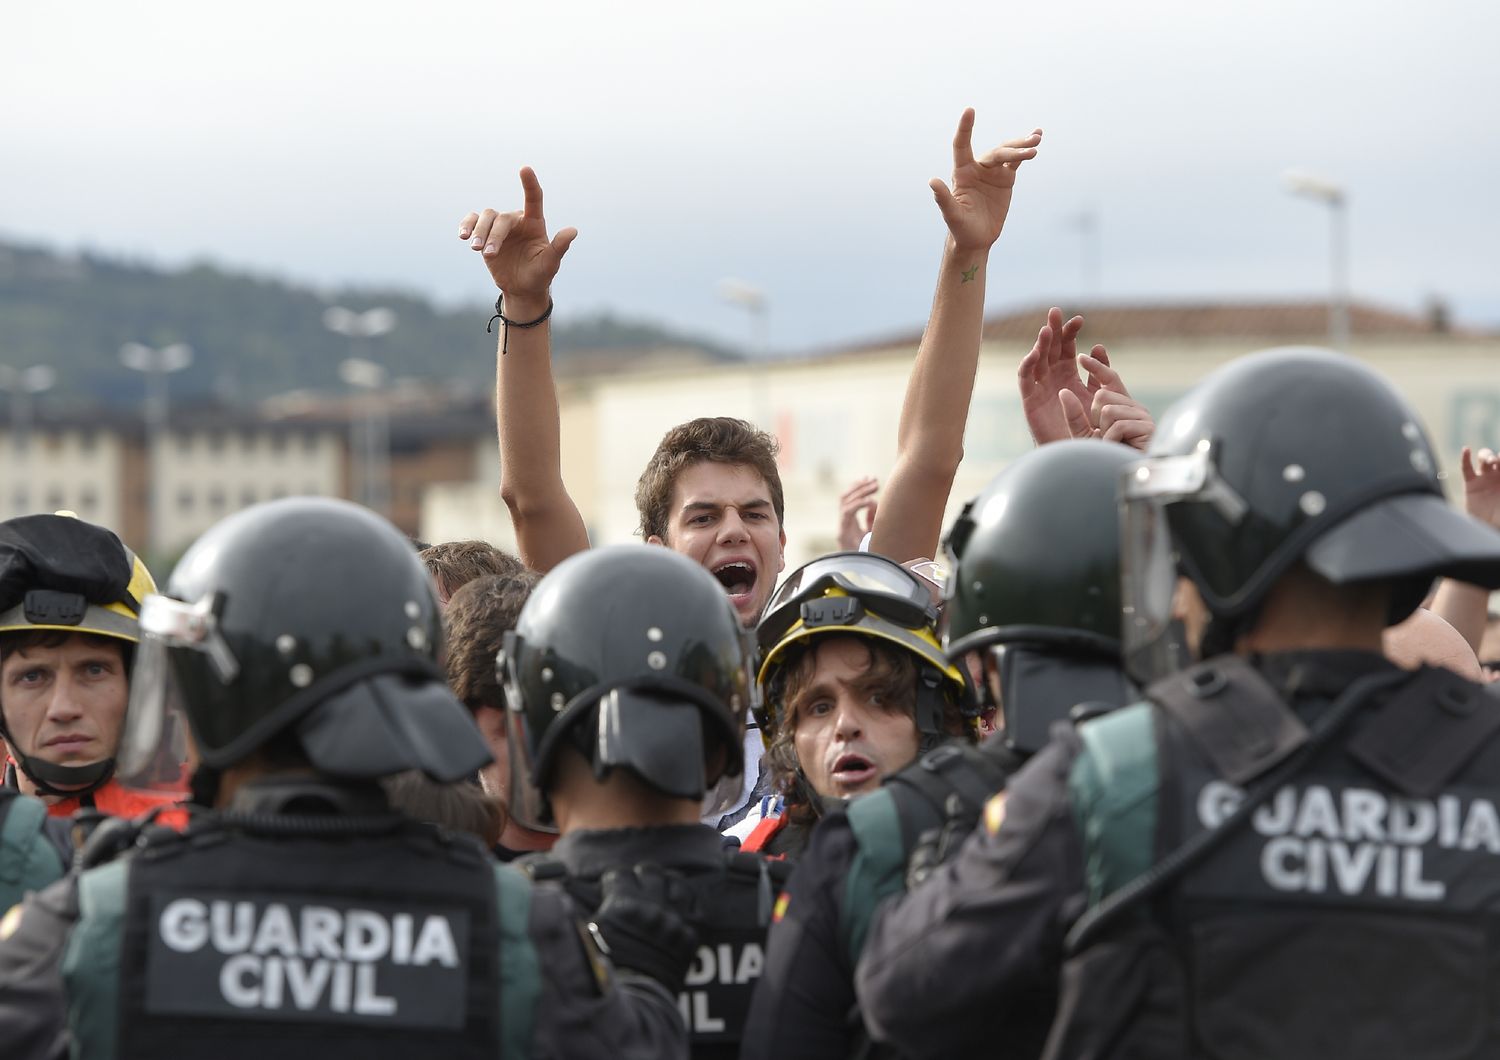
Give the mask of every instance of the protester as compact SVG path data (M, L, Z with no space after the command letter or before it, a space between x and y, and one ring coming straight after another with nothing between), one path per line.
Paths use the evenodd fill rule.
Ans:
M295 498L253 506L218 524L188 549L164 594L141 601L142 654L119 762L126 775L152 760L173 705L186 717L194 799L205 810L184 834L146 827L120 858L61 881L28 900L0 935L0 1036L7 1058L78 1056L330 1057L683 1055L683 1034L671 997L649 978L611 969L563 894L535 889L515 870L495 864L480 843L392 813L378 780L413 768L442 783L465 777L489 757L485 744L435 667L442 631L431 579L403 537L379 516L342 502ZM640 953L675 914L650 906L643 890L624 880L594 918L603 936L638 934Z
M1492 527L1500 528L1500 457L1486 447L1475 452L1466 445L1461 452L1460 465L1464 483L1464 509L1471 516ZM1430 606L1433 611L1459 632L1475 652L1479 652L1485 635L1489 595L1484 589L1451 579L1443 579Z
M968 407L980 344L988 253L1004 225L1018 166L1036 154L1040 129L975 159L971 146L973 110L962 116L953 146L954 174L951 187L936 179L930 184L949 232L932 313L907 390L898 431L898 454L874 528L873 549L903 559L934 554L941 526L941 512L961 455L964 417L954 412ZM561 479L556 396L550 370L550 284L578 230L566 227L548 239L541 187L533 170L522 169L523 211L470 213L460 223L459 233L481 256L502 297L497 306L502 332L497 365L497 416L500 435L502 495L513 517L522 560L539 571L589 546L583 522ZM649 465L637 495L644 535L722 571L724 555L744 567L729 585L742 621L751 626L758 618L782 568L785 520L773 449L740 424L747 441L732 440L724 450L726 423L715 426L687 424L670 432ZM675 521L697 520L691 541L673 533ZM753 504L757 520L747 520L740 503ZM768 540L754 533L765 518ZM701 547L711 527L713 546Z
M503 647L505 635L513 629L539 577L520 567L515 574L482 576L461 586L449 600L444 615L447 648L445 667L450 689L470 711L491 752L491 759L478 771L482 788L489 796L507 803L503 832L492 846L498 859L509 862L522 852L549 849L556 836L526 827L509 813L510 769L506 694L498 676L496 660Z
M1143 463L1122 478L1125 659L1149 689L1147 700L1059 735L1021 770L955 860L878 911L856 972L859 1001L873 1035L908 1056L956 1056L1010 1040L1035 992L1061 985L1062 996L1048 1056L1219 1055L1478 1055L1490 1038L1485 968L1496 959L1485 928L1493 902L1495 776L1500 775L1500 715L1483 702L1484 690L1443 669L1399 670L1381 655L1381 632L1416 608L1435 574L1500 585L1500 533L1446 507L1428 440L1406 402L1359 361L1326 352L1289 349L1243 358L1213 373L1166 413ZM1160 682L1175 613L1206 662ZM1439 804L1478 823L1442 833L1407 830L1396 817Z
M983 678L980 696L1002 719L996 732L977 750L961 739L945 741L885 779L879 789L822 819L800 859L770 939L766 971L756 996L746 1057L790 1058L858 1055L865 1033L857 1012L852 974L877 903L947 860L977 821L981 809L1027 756L1041 748L1053 723L1067 720L1074 705L1085 704L1095 713L1126 703L1131 690L1119 667L1119 525L1114 498L1115 483L1134 452L1121 445L1073 441L1044 446L1009 465L963 511L945 541L948 577L942 624L948 660ZM1039 990L1025 1036L1034 1051L1045 1037L1056 998Z
M440 603L446 607L454 594L464 585L473 580L486 576L514 576L526 570L519 560L486 542L478 540L460 540L425 546L418 553L434 580Z
M867 544L867 536L872 532L874 517L878 509L879 480L871 476L865 476L856 480L840 497L837 537L838 551L859 551L862 544Z
M760 858L726 851L717 832L699 822L700 801L722 772L738 772L742 720L752 697L751 644L717 582L691 561L667 551L614 546L570 557L545 576L505 643L504 664L511 725L513 803L531 828L553 827L562 835L550 853L529 855L517 863L538 881L559 880L586 912L599 907L607 875L647 864L670 871L681 909L698 933L692 966L662 979L678 996L696 1059L737 1057L751 994L764 963L763 941L783 873Z
M773 598L756 633L762 650L758 679L763 702L760 725L768 740L767 758L774 787L784 801L784 813L758 821L743 839L743 849L796 858L805 847L814 824L827 812L879 787L881 780L948 738L975 739L978 711L964 673L944 657L936 632L938 608L929 584L904 567L874 553L836 553L813 561L790 574Z
M1096 438L1121 442L1144 452L1154 431L1154 421L1145 406L1131 397L1103 345L1094 345L1090 354L1078 355L1075 347L1085 319L1077 315L1064 322L1061 309L1052 307L1034 345L1017 367L1018 385L1025 417L1036 445L1074 438ZM1079 376L1079 368L1085 372L1086 381Z

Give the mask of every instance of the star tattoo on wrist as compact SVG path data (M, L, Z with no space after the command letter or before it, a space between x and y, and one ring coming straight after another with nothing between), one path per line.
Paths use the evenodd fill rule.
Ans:
M961 283L967 283L975 279L979 266L976 264L961 272L962 278Z

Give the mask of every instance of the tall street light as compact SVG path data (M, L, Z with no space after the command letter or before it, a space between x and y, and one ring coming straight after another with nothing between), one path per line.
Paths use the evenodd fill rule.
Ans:
M323 323L330 330L349 337L352 355L340 363L339 376L350 386L366 391L360 430L356 432L351 421L351 452L358 453L358 501L382 515L389 515L390 495L388 416L377 391L385 385L386 373L382 366L363 356L370 340L392 330L398 321L394 311L386 307L377 307L361 312L341 306L331 306L323 313Z
M764 358L769 354L769 300L765 291L739 279L725 278L719 282L719 293L722 301L742 307L749 315L751 330L753 418L762 428L770 429L769 418L770 413L766 387Z
M21 487L13 499L18 501L19 514L26 514L25 510L32 506L32 469L30 457L30 437L34 396L52 388L56 381L56 372L48 365L35 365L22 369L0 364L0 390L8 391L11 396L11 434L17 477Z
M1351 337L1349 302L1347 194L1344 188L1327 180L1297 171L1284 174L1285 184L1291 193L1319 202L1328 207L1330 219L1330 269L1329 342L1334 349L1348 353Z
M125 367L144 373L146 385L145 419L148 436L148 456L149 540L153 553L161 555L169 544L164 540L166 492L164 485L165 443L168 419L168 375L186 368L193 362L193 349L183 342L156 349L135 341L120 347L119 358Z

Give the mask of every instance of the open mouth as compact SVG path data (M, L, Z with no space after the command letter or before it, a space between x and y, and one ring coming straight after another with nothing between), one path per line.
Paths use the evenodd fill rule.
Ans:
M879 777L874 762L859 753L847 753L837 758L831 771L831 777L836 783L846 787L853 787L861 785Z
M739 560L729 562L713 568L711 572L724 587L727 594L738 604L742 598L747 598L755 586L756 572L755 567L747 561Z

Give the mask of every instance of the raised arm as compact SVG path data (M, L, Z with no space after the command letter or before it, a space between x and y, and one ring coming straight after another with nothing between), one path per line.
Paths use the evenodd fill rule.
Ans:
M951 188L938 178L929 183L949 232L931 314L909 381L899 421L897 456L874 520L870 549L901 561L936 555L946 501L963 452L962 442L981 345L988 255L1005 222L1019 165L1036 154L1042 130L1008 142L976 159L971 148L974 111L965 110L953 142L954 171Z
M1480 649L1487 623L1489 593L1484 589L1444 577L1437 591L1431 609L1459 631L1477 654ZM1480 449L1476 455L1467 445L1462 451L1461 464L1465 487L1465 510L1469 515L1490 526L1500 528L1500 456L1488 449Z
M559 409L550 364L550 325L545 322L533 327L500 326L497 347L496 410L501 470L501 496L511 515L521 560L534 570L547 571L567 556L590 547L583 519L564 485L561 474ZM549 240L543 213L543 192L535 174L528 166L519 172L524 195L524 210L502 213L489 209L464 216L458 233L482 258L503 299L505 319L525 324L546 315L551 305L550 284L578 230L565 227Z

